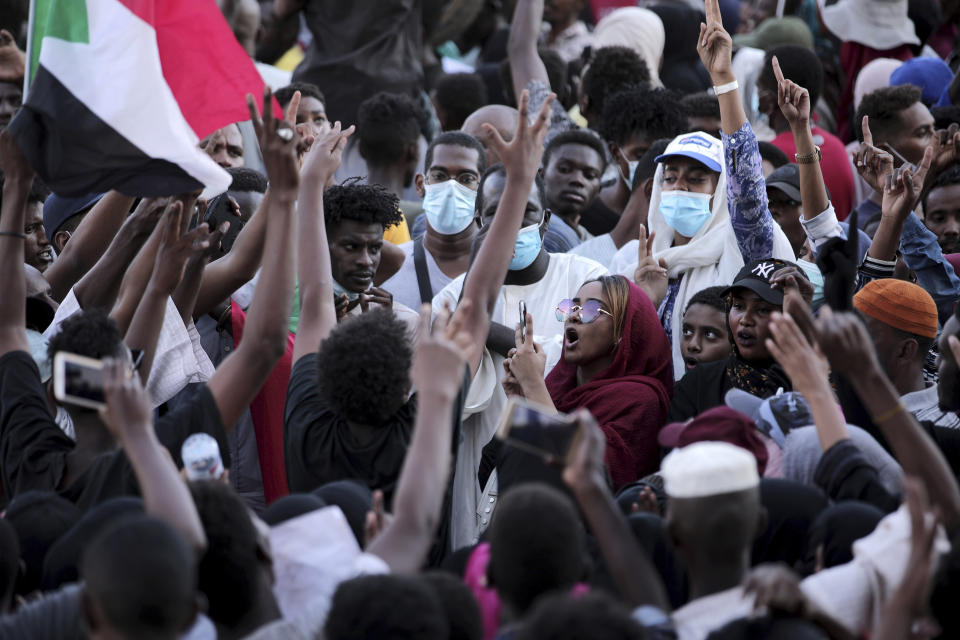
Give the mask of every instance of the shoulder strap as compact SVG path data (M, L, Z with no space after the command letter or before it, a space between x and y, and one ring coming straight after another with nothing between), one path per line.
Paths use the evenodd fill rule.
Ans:
M419 236L414 242L414 249L413 253L415 270L422 304L431 303L433 297L433 293L426 261L426 255L423 236Z

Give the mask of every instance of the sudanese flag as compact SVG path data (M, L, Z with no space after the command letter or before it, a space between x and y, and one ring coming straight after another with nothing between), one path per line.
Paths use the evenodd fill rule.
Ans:
M218 193L227 189L231 176L197 148L198 141L224 125L249 119L244 95L262 95L263 83L250 57L242 50L214 0L31 0L25 103L9 127L31 165L54 192L66 197L115 189L131 196L169 195L205 188Z

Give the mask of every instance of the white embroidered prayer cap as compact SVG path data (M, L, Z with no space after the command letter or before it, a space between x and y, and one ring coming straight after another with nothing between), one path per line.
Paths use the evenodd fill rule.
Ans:
M695 443L673 451L663 460L660 473L664 481L664 490L671 498L700 498L745 490L759 486L756 458L746 450L726 442L705 441Z

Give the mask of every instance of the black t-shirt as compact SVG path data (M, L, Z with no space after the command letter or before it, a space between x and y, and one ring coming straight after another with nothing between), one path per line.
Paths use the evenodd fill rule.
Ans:
M84 510L111 498L124 495L139 495L139 488L129 461L121 449L102 453L66 487L61 487L66 471L66 459L76 445L56 424L49 412L38 370L30 354L15 350L0 357L0 463L4 494L7 499L29 490L55 491ZM225 467L230 465L226 434L216 403L209 389L204 384L189 403L157 420L154 426L158 439L170 452L178 466L182 466L180 451L183 442L190 434L204 432L217 439Z
M356 441L347 422L322 402L318 389L317 353L302 356L293 366L287 392L284 420L284 450L287 479L290 492L309 492L329 482L345 479L357 479L372 489L383 489L385 500L390 504L413 431L416 412L415 395L385 424L378 430L370 442L361 444Z
M591 203L581 214L579 224L593 235L597 236L611 232L619 221L620 215L615 211L606 206L598 195Z
M725 373L727 360L699 364L688 372L675 385L668 418L669 422L682 422L694 417L706 410L724 404L724 396L729 387Z

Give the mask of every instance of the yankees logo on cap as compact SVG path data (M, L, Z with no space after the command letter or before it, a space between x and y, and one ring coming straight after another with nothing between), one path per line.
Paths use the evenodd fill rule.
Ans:
M806 274L797 264L774 258L766 258L751 262L743 267L738 273L732 285L722 293L726 295L734 290L739 288L751 290L767 302L779 306L783 305L783 289L774 289L770 284L770 280L777 271L785 267L792 267L796 269L795 277L802 277L808 279Z

